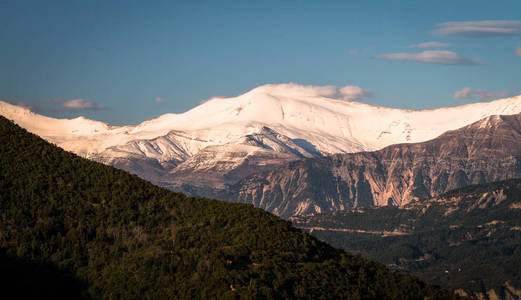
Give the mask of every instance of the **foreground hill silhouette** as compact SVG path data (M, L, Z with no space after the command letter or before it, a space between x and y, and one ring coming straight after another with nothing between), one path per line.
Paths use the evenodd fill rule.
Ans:
M64 274L73 274L76 291L86 298L235 298L239 297L260 298L371 298L386 299L455 298L452 294L405 274L390 271L382 265L338 250L293 227L289 223L252 206L184 196L153 185L123 171L81 158L50 144L1 117L0 124L0 246L5 254L1 261L10 266L21 260L30 270L31 264L50 266L44 274L55 271ZM26 283L19 283L18 287L38 287L36 274L25 278ZM61 275L54 280L73 280L69 276ZM12 269L2 268L3 276Z

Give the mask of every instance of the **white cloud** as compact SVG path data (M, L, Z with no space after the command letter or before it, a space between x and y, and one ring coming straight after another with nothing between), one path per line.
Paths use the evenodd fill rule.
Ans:
M69 109L83 109L98 110L105 109L105 106L91 101L79 98L80 99L74 99L66 101L64 101L60 103L62 107Z
M521 56L521 46L519 47L517 47L516 50L516 54L519 56Z
M479 38L495 36L506 36L510 35L515 36L521 36L521 21L488 20L488 21L453 22L440 23L435 26L438 28L430 32L432 33L447 36L457 36L475 38Z
M156 97L155 100L155 102L160 103L166 102L165 101L165 99L160 97Z
M314 85L302 85L294 83L287 83L285 84L269 84L258 87L254 90L259 90L264 91L272 95L282 96L303 97L323 97L348 101L359 100L373 95L372 91L368 89L363 89L360 87L352 85L345 86L340 88L333 85L318 86Z
M303 97L325 97L340 100L350 101L357 100L371 96L374 93L368 89L363 89L357 86L346 86L339 88L333 85L323 86L302 85L294 83L289 83L287 84L272 84L264 85L253 90L261 91L271 95L280 96Z
M430 41L432 42L427 42L416 44L411 45L408 47L413 48L439 48L451 46L450 45L449 43L445 43L434 41Z
M453 98L456 99L469 99L490 100L505 97L511 95L510 91L503 90L497 91L489 91L480 89L474 90L468 87L466 87L462 89L455 92L454 91Z
M326 98L338 100L349 101L358 100L372 96L373 92L368 89L363 89L357 86L350 86L338 87L331 85L324 86L302 85L294 83L286 83L282 84L266 84L258 87L242 95L251 95L256 97L263 94L275 97L306 98ZM212 97L212 98L201 100L200 105L210 101L219 100L223 100L234 99L227 97Z
M21 102L17 102L16 104L17 106L25 108L31 111L35 111L35 107L34 106L27 103Z
M455 99L464 99L471 98L471 94L472 92L471 88L466 87L461 90L454 92L453 97Z
M21 107L25 108L33 112L51 111L54 112L65 112L73 110L105 110L108 108L103 105L84 99L79 98L77 99L68 100L56 99L49 99L40 101L36 104L29 103L21 101L15 101L5 100L9 103Z
M367 89L363 89L357 86L346 86L339 89L338 88L338 92L342 99L348 101L358 100L367 97L371 96L373 93L371 90Z
M338 91L337 87L330 85L326 86L322 86L302 85L294 83L287 83L285 84L268 84L260 86L252 90L251 93L259 92L277 96L300 97L334 97L338 95Z
M38 112L42 109L37 105L32 104L22 101L15 101L5 100L6 102L29 110L33 112ZM2 101L1 99L0 101Z
M401 61L409 61L418 62L439 64L450 65L474 65L479 64L478 60L465 57L457 53L450 51L433 50L431 51L425 51L418 53L396 53L384 54L375 56L375 58L381 59Z

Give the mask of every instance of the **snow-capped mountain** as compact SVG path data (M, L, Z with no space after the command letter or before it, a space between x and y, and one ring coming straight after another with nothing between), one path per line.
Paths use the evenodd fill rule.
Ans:
M341 211L356 207L387 206L402 206L412 202L419 202L452 190L473 184L480 184L521 177L521 114L490 116L459 129L446 132L434 139L425 142L397 144L389 146L377 151L340 154L325 157L300 160L265 172L253 174L228 186L226 190L217 195L220 199L248 203L285 218L301 215L311 215L319 213Z
M81 117L73 119L55 119L36 114L27 109L0 101L0 114L28 130L65 149L85 157L123 168L159 184L184 189L187 193L194 186L215 188L237 180L252 173L303 157L314 157L338 153L348 153L380 149L391 144L421 142L434 138L447 131L459 128L491 115L507 115L521 113L521 96L461 106L418 111L389 108L339 100L329 88L286 84L271 84L258 87L240 96L229 98L213 98L182 114L166 114L136 125L115 126Z

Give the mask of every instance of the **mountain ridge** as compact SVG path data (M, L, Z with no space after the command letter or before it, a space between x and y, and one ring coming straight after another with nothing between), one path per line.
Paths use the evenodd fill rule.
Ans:
M80 117L69 120L54 119L35 114L26 109L0 102L0 113L28 130L65 149L85 157L122 168L161 185L175 190L186 191L183 186L195 191L199 190L220 189L259 170L269 169L303 157L316 157L335 154L377 150L392 144L418 142L429 140L448 130L460 128L492 114L521 114L521 96L453 107L418 111L389 108L342 100L333 87L304 86L296 84L271 84L258 87L237 97L225 98L213 98L184 113L178 114L165 114L133 126L114 126ZM214 179L205 182L209 171ZM187 169L192 175L187 176Z
M222 199L250 203L286 218L291 216L341 210L353 207L395 205L402 205L417 200L429 198L450 190L467 185L521 177L521 118L521 114L508 116L491 116L460 129L447 132L435 139L423 143L391 145L379 151L344 154L338 154L326 157L306 159L289 163L288 165L250 176L228 187L226 191L217 196Z

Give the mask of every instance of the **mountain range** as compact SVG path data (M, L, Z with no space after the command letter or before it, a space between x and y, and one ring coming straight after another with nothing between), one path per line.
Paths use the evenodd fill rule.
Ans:
M49 118L5 102L0 102L0 114L29 131L62 148L89 159L126 170L160 186L194 195L250 204L283 218L290 219L299 227L338 247L361 253L396 269L405 270L451 290L485 299L517 299L519 285L515 262L518 255L517 193L520 182L490 183L502 180L521 177L521 96L482 103L420 111L387 108L342 100L328 89L287 84L262 86L235 98L214 98L183 114L168 114L131 126L113 126L81 117L69 120ZM274 285L253 275L258 264L258 253L250 243L251 229L241 227L245 220L230 225L223 220L238 217L233 214L218 220L214 217L219 211L210 200L174 195L181 206L175 214L196 214L180 221L185 231L176 229L173 250L160 243L149 243L141 237L156 236L128 218L122 222L133 229L115 230L131 239L132 245L124 245L134 258L148 260L152 254L178 250L197 261L204 260L220 266L218 255L222 255L233 272L225 275L239 282L241 293L260 295L301 295L301 290L288 290L277 281L275 290L269 292L257 285ZM116 210L109 210L106 203L128 192L137 201L131 191L137 186L149 191L137 177L128 185L114 187L122 181L112 175L106 180L109 186L92 186L93 175L67 173L49 181L31 178L25 183L34 197L40 189L58 186L67 190L66 194L52 188L51 203L74 196L78 187L90 191L80 195L100 217L106 210L133 215L137 212L151 224L167 226L152 215L169 218L156 210L150 215L145 208L158 205L156 196L143 196L148 204L120 203ZM108 270L99 281L83 274L86 267L76 262L74 268L56 258L57 253L45 251L42 262L52 266L44 271L73 275L72 287L83 288L90 282L100 286L93 289L115 289L124 296L129 286L112 286L115 274ZM223 238L221 226L245 234L230 253L217 251L209 257L191 252L195 244L194 236L211 240L210 231ZM215 281L221 274L206 279L197 274L206 267L195 264L188 274L177 270L176 276L192 276L180 289L185 296L197 295L191 287L208 279L221 296L230 292ZM10 248L12 243L4 239L2 247L9 265L23 263L24 268L35 263L30 257L42 255L29 246ZM21 153L30 152L32 156L17 159L35 164L51 150L39 150L30 142L19 143L10 133L4 144L16 147ZM57 222L64 231L61 219L26 211L22 214L38 215L36 224L23 227L30 232L32 227L47 230ZM3 187L12 189L13 183L6 179L23 175L2 174ZM4 227L22 245L25 238L16 235L6 223ZM101 241L96 238L80 245L90 249ZM88 214L91 208L73 202L69 204ZM268 222L257 229L284 230ZM319 245L320 257L329 257L328 250ZM222 209L242 211L239 203ZM57 236L51 244L44 242L44 249L56 247ZM287 272L299 277L301 273L285 266ZM16 172L3 156L5 169ZM245 288L246 276L256 286ZM89 235L105 234L93 227ZM237 284L227 280L232 291L237 290ZM112 231L104 238L118 240ZM316 292L315 287L303 286L301 289ZM91 161L91 166L81 165L88 170L99 164ZM102 292L91 289L87 292L99 296ZM69 175L77 178L64 186ZM218 295L204 288L204 295ZM53 169L37 165L36 170ZM250 221L252 215L248 213L242 217ZM352 289L342 295L361 292ZM52 210L39 204L45 213ZM497 272L489 269L493 264L498 268ZM270 276L278 272L266 269ZM6 148L10 156L16 151ZM298 252L299 246L288 251ZM162 262L161 269L169 264Z
M230 185L252 174L271 169L302 158L319 158L327 155L379 150L393 144L422 142L432 139L449 130L457 129L492 115L509 115L521 113L521 96L482 103L420 111L388 108L344 100L335 93L334 89L327 87L304 86L295 84L271 84L258 87L240 96L229 98L213 98L182 114L166 114L136 125L115 126L81 117L73 119L56 119L43 116L6 102L0 102L0 114L26 129L63 148L81 156L121 168L161 186L195 195L216 195L216 191L223 191Z
M456 295L421 281L410 275L389 270L382 265L334 248L295 228L290 223L250 205L190 197L161 188L121 170L82 158L48 143L0 116L0 256L3 294L29 298L120 299L297 299L459 299Z
M251 204L286 218L298 215L312 214L331 211L339 211L355 207L380 206L392 205L401 206L411 202L436 196L447 191L468 185L490 182L512 178L521 178L521 115L491 116L459 129L447 132L436 138L426 142L392 145L378 151L334 155L321 158L303 159L269 171L254 174L230 186L219 198Z

